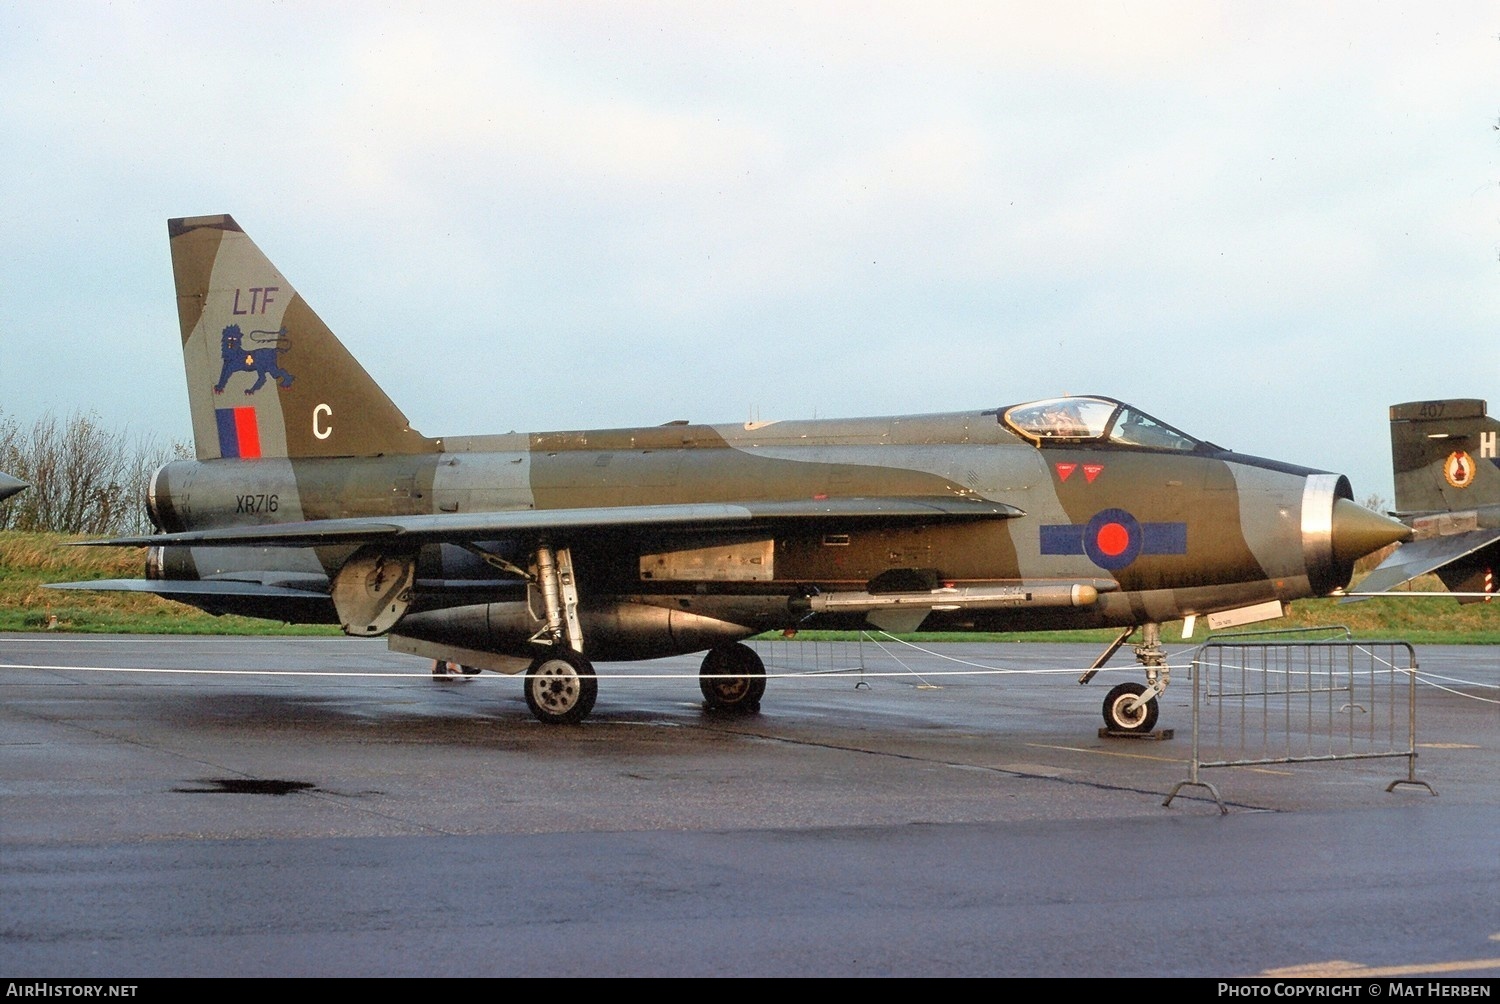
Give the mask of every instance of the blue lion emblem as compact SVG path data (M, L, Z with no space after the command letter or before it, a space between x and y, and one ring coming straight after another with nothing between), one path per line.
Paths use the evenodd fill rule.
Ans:
M216 394L222 393L230 377L237 372L253 372L257 374L256 382L245 391L246 395L253 394L265 384L268 376L276 380L283 389L291 386L294 377L279 365L279 354L290 347L284 327L277 331L251 331L247 340L262 347L245 348L245 337L238 325L232 324L223 328L221 343L223 366L219 380L213 389Z

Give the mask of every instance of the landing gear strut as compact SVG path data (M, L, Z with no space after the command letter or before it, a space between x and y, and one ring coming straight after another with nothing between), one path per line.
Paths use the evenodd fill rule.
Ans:
M548 646L547 651L536 659L527 670L524 688L528 707L537 719L548 724L574 724L583 720L591 712L597 697L597 678L591 663L583 655L583 637L578 612L578 596L570 550L565 548L554 551L550 544L542 542L536 548L534 583L540 591L546 623L530 641Z
M1103 702L1102 713L1107 732L1140 736L1149 733L1156 726L1159 710L1158 696L1166 690L1171 677L1165 651L1160 644L1160 624L1147 622L1144 626L1142 642L1135 646L1135 655L1146 671L1146 684L1122 683L1111 689ZM1087 683L1097 672L1123 645L1136 629L1131 627L1120 634L1079 680L1080 684Z
M597 697L597 678L591 663L583 654L583 636L578 612L579 600L570 549L555 549L546 541L537 544L531 570L520 568L499 556L476 550L476 554L493 566L527 580L531 598L540 595L543 625L529 640L533 643L545 647L543 653L533 660L525 674L524 693L528 707L537 719L548 724L574 724L589 716Z

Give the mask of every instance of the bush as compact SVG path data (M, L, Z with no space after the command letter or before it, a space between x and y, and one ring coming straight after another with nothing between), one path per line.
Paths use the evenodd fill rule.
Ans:
M49 412L24 429L15 419L0 415L0 471L29 483L30 488L0 504L0 530L96 535L146 533L151 529L145 502L151 476L163 463L192 455L184 443L162 446L155 438L107 429L95 413L76 413L61 421Z

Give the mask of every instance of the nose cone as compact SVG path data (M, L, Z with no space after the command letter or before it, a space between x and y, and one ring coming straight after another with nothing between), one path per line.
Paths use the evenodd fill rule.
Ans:
M1331 541L1334 560L1337 565L1352 567L1355 561L1390 544L1409 539L1413 530L1401 522L1372 511L1348 499L1341 498L1334 501L1332 512Z
M29 485L24 482L0 472L0 502L26 489Z

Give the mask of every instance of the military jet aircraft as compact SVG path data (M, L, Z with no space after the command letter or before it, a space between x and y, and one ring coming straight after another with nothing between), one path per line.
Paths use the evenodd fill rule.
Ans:
M1413 528L1413 539L1399 546L1361 582L1350 602L1397 588L1422 575L1435 572L1458 603L1488 602L1495 594L1495 566L1500 563L1500 456L1497 452L1500 423L1488 416L1486 402L1479 399L1450 399L1396 404L1389 409L1397 517Z
M1131 405L1103 396L1063 397L946 414L708 425L674 422L648 427L430 438L417 431L229 215L170 220L169 231L197 459L164 465L149 485L149 515L160 533L97 543L147 547L146 579L64 584L68 587L146 591L208 610L303 622L335 622L352 636L386 636L392 649L467 668L524 674L527 705L541 722L574 724L589 715L598 694L593 663L705 651L699 687L710 710L758 710L766 684L763 662L743 638L803 628L996 631L1109 627L1122 629L1095 670L1136 631L1147 682L1119 684L1103 701L1105 725L1121 732L1151 731L1168 677L1158 625L1203 614L1237 624L1281 615L1290 600L1328 595L1348 583L1354 560L1410 533L1406 526L1356 505L1344 476L1236 454L1182 432Z
M7 499L30 487L28 483L0 472L0 501Z

